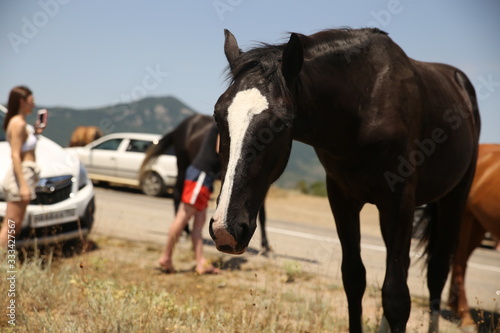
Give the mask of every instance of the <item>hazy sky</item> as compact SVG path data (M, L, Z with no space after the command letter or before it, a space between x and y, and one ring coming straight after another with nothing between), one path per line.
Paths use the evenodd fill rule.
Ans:
M447 63L464 70L476 87L483 121L482 142L500 142L500 0L480 0L476 1L454 0L433 1L429 0L340 1L324 0L293 1L277 0L134 1L130 0L50 0L28 1L2 0L0 4L0 101L5 102L12 87L19 84L26 84L34 91L38 105L83 108L106 106L127 102L147 96L175 96L199 112L211 114L216 100L226 87L224 72L226 61L223 52L223 28L231 29L244 51L259 42L278 43L286 41L290 31L308 34L327 28L346 27L357 28L375 26L384 29L413 59Z

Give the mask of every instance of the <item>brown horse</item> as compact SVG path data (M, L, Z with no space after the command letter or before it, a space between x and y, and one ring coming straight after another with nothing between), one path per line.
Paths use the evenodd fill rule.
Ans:
M84 146L93 141L103 136L103 134L99 127L93 126L77 126L73 132L70 140L69 147L75 147Z
M462 224L458 246L454 255L454 260L452 268L452 274L449 299L448 303L454 313L460 317L462 327L474 326L474 322L472 318L466 297L465 288L465 276L468 260L473 251L479 246L484 236L487 231L491 232L498 240L500 237L500 145L492 144L480 144L475 177L472 184L462 222Z

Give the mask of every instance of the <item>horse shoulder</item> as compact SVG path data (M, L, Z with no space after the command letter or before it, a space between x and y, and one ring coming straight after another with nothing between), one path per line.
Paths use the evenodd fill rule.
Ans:
M484 145L480 145L480 152L478 157L476 173L468 198L467 208L473 212L477 217L480 223L489 231L490 231L500 238L500 207L497 205L500 200L500 169L500 146L494 147L484 147Z
M500 188L500 149L495 150L486 148L481 145L480 146L477 162L476 172L471 189L471 193L475 194L477 193L486 192L486 189L490 189L490 195L495 195L500 197L500 191L497 190Z

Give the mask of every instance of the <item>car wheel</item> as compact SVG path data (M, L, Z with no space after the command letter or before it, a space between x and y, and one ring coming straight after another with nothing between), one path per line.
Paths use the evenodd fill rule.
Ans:
M141 187L143 192L147 195L154 196L160 196L165 192L164 188L165 188L162 178L155 172L151 171L145 175L142 181Z
M94 196L90 201L85 210L84 216L81 219L81 226L84 227L88 228L89 233L93 225L94 220L95 208L95 201Z

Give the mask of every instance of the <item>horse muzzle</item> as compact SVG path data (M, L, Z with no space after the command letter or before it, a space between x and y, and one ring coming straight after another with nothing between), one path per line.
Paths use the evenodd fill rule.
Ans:
M227 227L223 221L215 220L212 218L209 225L209 234L214 241L218 250L225 253L234 254L243 254L246 250L250 241L253 232L250 232L248 223L236 223L231 227Z

